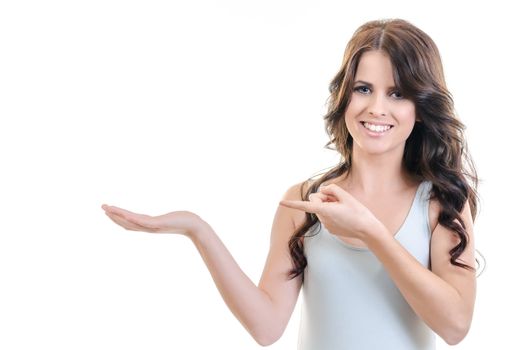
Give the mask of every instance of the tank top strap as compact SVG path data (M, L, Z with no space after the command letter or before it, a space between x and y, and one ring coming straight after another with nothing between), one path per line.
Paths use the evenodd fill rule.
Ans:
M432 186L432 181L425 180L420 184L419 193L419 212L426 223L429 232L430 232L429 211L429 205Z

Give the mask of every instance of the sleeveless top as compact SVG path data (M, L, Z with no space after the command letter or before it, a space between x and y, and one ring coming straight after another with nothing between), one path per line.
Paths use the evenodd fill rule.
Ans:
M307 261L302 289L303 301L299 333L298 350L387 350L430 350L436 348L436 335L415 313L404 298L376 256L367 248L352 246L331 233L319 222L320 226L314 225L306 234L304 240L304 251ZM425 267L430 269L430 245L431 231L429 225L428 205L431 184L428 180L419 185L411 207L404 222L394 237ZM317 226L321 229L312 232Z

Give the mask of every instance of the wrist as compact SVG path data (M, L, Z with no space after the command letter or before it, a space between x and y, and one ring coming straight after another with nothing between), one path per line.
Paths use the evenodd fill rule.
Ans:
M379 223L379 224L374 227L366 236L364 240L368 247L369 246L370 246L378 244L384 240L388 238L390 238L391 235L388 229L380 222Z
M189 232L187 236L196 244L202 241L206 237L207 237L212 229L212 227L205 221L200 218L194 227Z

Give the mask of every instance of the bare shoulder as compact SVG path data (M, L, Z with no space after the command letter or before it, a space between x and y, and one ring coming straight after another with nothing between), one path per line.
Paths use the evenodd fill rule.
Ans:
M429 204L429 208L428 212L429 216L429 221L431 232L434 232L437 227L438 227L439 221L438 221L440 213L442 209L441 205L437 199L430 199ZM471 211L467 200L460 214L462 219L466 225L473 224L472 220Z
M302 200L302 196L303 192L305 192L309 186L310 186L315 182L312 180L310 180L306 182L300 182L295 184L288 188L283 197L283 199L296 200Z

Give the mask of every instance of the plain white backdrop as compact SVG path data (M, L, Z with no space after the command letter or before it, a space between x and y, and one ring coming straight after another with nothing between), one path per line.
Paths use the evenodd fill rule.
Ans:
M524 342L527 288L525 283L527 232L525 223L526 175L526 62L524 16L516 2L330 1L102 1L3 1L0 5L0 270L0 349L256 349L260 348L226 307L195 247L186 237L127 231L111 222L100 207L104 203L155 216L177 209L195 211L210 223L246 274L257 284L267 255L272 218L286 188L336 164L339 155L323 147L328 140L322 119L330 81L339 68L345 46L355 29L370 19L403 18L422 28L437 43L458 114L467 127L468 142L481 178L481 210L475 225L477 247L487 259L487 268L478 280L478 294L472 329L457 349L519 348ZM269 349L296 349L301 297L284 336ZM439 337L438 349L449 348Z

